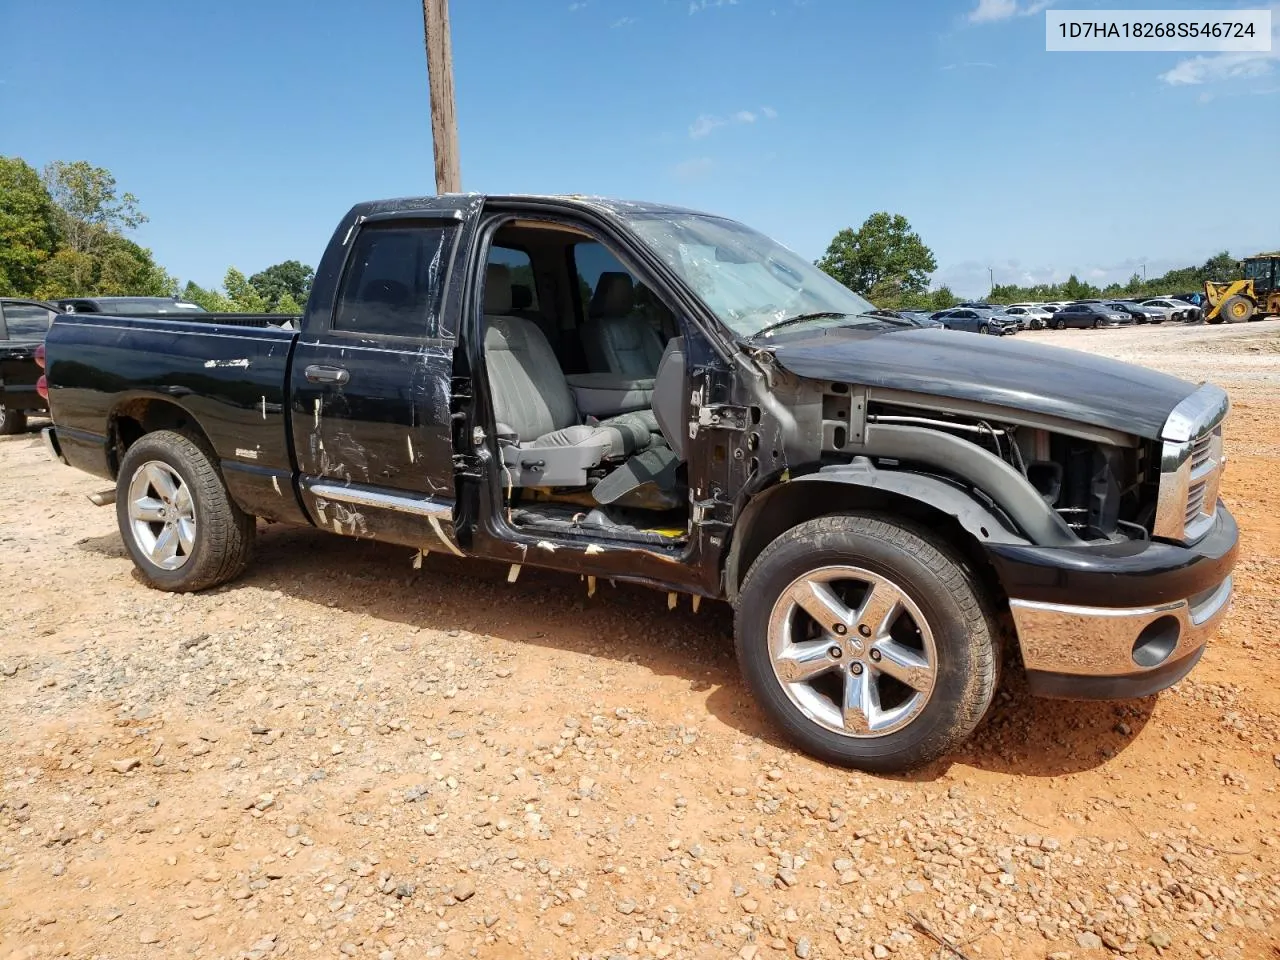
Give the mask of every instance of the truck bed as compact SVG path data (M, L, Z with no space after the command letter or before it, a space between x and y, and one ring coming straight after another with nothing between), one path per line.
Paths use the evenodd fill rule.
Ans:
M48 334L49 380L58 412L58 436L63 453L73 466L110 479L117 466L110 432L131 427L122 418L153 424L161 417L184 419L185 410L201 424L214 447L232 496L262 516L292 522L306 522L293 490L288 417L288 374L296 331L258 325L259 317L239 314L205 315L200 319L118 317L102 314L65 314L57 317Z

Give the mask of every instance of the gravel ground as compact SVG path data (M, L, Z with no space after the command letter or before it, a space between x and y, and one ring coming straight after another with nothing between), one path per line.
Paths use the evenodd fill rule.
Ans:
M0 957L433 957L944 958L1263 957L1280 953L1280 722L1280 643L1273 628L1280 590L1279 322L1252 325L1022 334L1226 383L1235 401L1224 495L1244 530L1235 609L1194 675L1161 696L1122 705L1033 702L1014 667L991 715L967 750L910 778L876 778L827 767L784 747L745 694L731 654L729 610L719 603L667 612L665 596L636 588L603 589L591 600L576 579L529 569L511 586L503 568L433 555L416 571L409 551L304 530L264 528L256 566L233 586L190 597L148 591L133 577L110 512L84 499L103 483L46 461L36 435L0 439L0 571L12 612L0 629Z

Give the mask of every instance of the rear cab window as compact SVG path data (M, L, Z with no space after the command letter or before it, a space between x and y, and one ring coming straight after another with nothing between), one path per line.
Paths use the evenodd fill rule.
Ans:
M393 221L365 225L358 234L343 277L332 322L332 330L367 336L423 339L439 335L440 302L456 226L438 221Z
M509 270L512 294L512 308L516 310L539 310L536 282L530 257L525 251L516 248L495 245L490 248L488 264L505 266Z

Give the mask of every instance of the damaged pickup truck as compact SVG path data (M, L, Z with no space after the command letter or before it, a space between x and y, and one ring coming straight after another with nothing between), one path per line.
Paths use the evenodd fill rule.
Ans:
M871 314L873 306L773 240L728 219L657 205L583 198L449 196L359 204L340 222L324 255L299 330L76 314L57 317L47 340L47 385L55 426L45 436L56 458L114 482L119 531L142 578L160 590L193 591L230 581L250 563L258 519L510 564L513 578L524 564L633 583L734 604L738 655L748 686L782 732L801 748L828 761L876 771L904 771L945 754L972 734L995 695L1005 641L1016 642L1034 694L1072 698L1127 698L1158 692L1190 672L1229 606L1238 528L1218 499L1228 398L1222 390L1070 351L924 328Z

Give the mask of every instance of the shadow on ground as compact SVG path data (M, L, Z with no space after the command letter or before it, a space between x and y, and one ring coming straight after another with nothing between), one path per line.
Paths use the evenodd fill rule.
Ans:
M639 665L656 674L684 679L692 693L706 693L706 709L720 721L750 737L790 750L744 689L733 652L731 608L723 602L704 602L696 615L683 594L676 610L668 610L666 595L637 585L600 583L595 598L587 599L585 583L568 574L524 567L516 584L507 583L507 566L431 553L419 571L412 568L412 549L338 537L310 528L260 527L257 558L245 576L220 590L231 592L248 585L281 592L293 598L387 622L492 635L511 641ZM953 762L1010 775L1049 777L1092 769L1120 752L1137 736L1151 715L1156 698L1120 703L1081 703L1039 700L1028 695L1020 665L1007 658L1000 694L971 742L951 758L904 778L911 781L937 779ZM115 559L128 557L117 533L80 541L79 548Z

